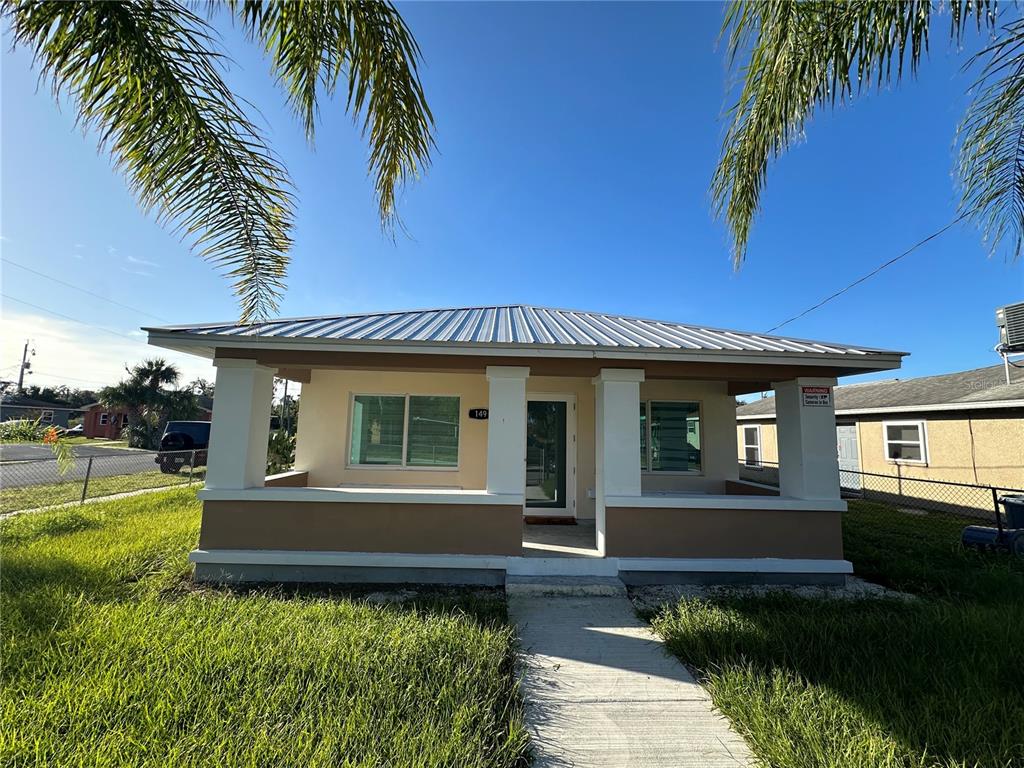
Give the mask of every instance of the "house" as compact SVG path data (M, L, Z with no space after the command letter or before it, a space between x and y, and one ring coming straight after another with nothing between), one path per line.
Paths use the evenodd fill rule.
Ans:
M838 386L835 390L836 440L839 464L853 487L858 487L865 477L895 476L904 481L915 479L1024 489L1024 370L1009 368L1010 384L1003 364L961 372L903 380L895 379ZM739 462L754 469L778 462L776 414L776 399L770 396L737 408L737 437ZM919 483L913 487L913 493L950 497L951 489ZM984 494L977 494L979 508L991 511L991 503ZM757 477L745 471L744 477Z
M197 580L404 581L501 584L508 576L619 576L629 583L722 579L842 582L851 569L842 552L840 496L831 392L838 376L898 368L903 353L587 312L512 305L276 320L257 325L215 324L145 329L153 345L211 359L216 368L216 393L199 547L190 556ZM736 396L774 387L780 400L781 493L772 497L739 479L736 458ZM303 383L294 470L265 478L269 416L275 375Z
M83 434L89 438L97 438L116 439L120 437L123 429L128 425L128 409L107 407L97 402L82 407L83 415ZM212 416L212 398L204 396L199 396L201 412L191 420L202 421L209 421Z
M39 420L41 424L62 427L67 427L70 418L79 412L80 408L73 408L66 405L30 398L18 395L8 395L0 399L0 421L21 420L35 421Z

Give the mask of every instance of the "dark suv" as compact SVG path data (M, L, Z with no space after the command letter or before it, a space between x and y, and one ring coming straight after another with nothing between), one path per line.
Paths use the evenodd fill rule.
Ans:
M206 465L211 423L207 421L169 421L166 426L160 441L159 451L155 459L163 473L177 473L186 465L194 467Z

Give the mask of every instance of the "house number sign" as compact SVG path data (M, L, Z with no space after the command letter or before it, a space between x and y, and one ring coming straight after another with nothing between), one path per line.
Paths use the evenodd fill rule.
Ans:
M803 406L820 407L827 407L832 405L832 391L831 387L825 386L803 386L801 390Z
M468 411L469 418L473 419L482 420L487 420L489 416L489 412L487 408L473 408Z

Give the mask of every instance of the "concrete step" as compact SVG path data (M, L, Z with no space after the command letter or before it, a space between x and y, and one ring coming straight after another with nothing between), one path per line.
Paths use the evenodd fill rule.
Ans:
M507 596L529 597L533 596L542 597L626 597L626 588L622 581L616 577L597 577L587 576L583 577L561 576L510 576L506 577L505 590Z
M506 564L508 576L527 576L618 577L618 558L582 557L509 557Z

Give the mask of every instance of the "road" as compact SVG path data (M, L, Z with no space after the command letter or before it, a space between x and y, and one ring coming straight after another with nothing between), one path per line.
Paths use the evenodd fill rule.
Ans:
M141 451L87 446L74 446L75 464L65 475L60 474L50 449L46 446L26 445L4 445L1 453L3 461L0 465L0 486L15 487L84 480L89 462L89 456L93 457L90 477L106 477L122 475L130 475L158 470L153 453Z
M0 462L17 461L29 461L49 459L53 458L52 450L47 446L35 443L21 443L15 444L0 445ZM130 453L131 449L110 448L101 446L83 445L72 446L75 456L94 456L117 455Z

